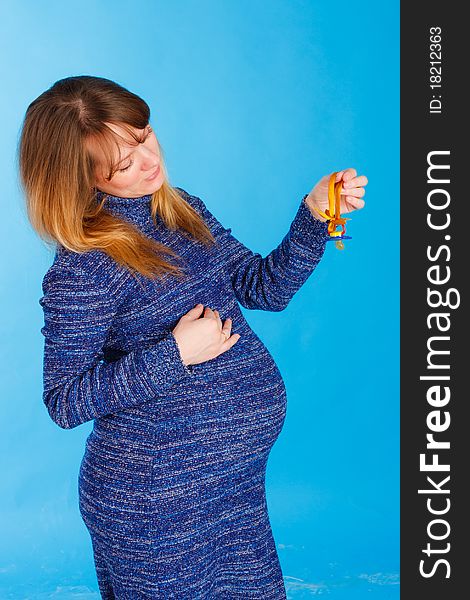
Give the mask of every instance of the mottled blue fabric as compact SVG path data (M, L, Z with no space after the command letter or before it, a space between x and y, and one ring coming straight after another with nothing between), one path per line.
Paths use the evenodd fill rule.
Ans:
M268 455L282 428L286 412L286 390L281 374L269 351L244 318L240 308L281 312L313 271L324 253L327 237L327 224L313 217L303 197L289 229L279 246L264 258L243 245L209 211L201 199L177 187L176 191L205 218L217 242L209 249L180 230L170 231L158 216L156 224L150 214L150 195L132 199L106 196L105 208L137 225L141 231L175 250L184 261L185 278L168 277L155 281L133 274L99 250L77 254L59 245L53 262L43 279L43 297L39 300L44 312L44 402L51 418L61 428L70 429L93 420L93 429L87 439L78 479L79 510L91 538L101 597L108 600L174 599L187 600L286 599L286 592L267 510L265 480ZM172 331L183 314L199 303L218 310L222 319L232 318L232 332L242 335L232 348L211 360L195 365L184 366Z

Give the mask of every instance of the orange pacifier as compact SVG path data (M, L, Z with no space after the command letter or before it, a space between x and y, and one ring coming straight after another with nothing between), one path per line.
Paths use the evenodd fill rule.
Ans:
M337 172L335 172L330 176L328 188L328 194L329 208L323 212L316 208L314 210L328 221L328 231L329 237L327 241L331 241L334 240L336 248L340 249L344 249L343 239L352 239L351 236L345 235L345 222L351 219L347 218L341 217L340 210L340 202L342 182L340 181L335 183ZM341 231L337 231L337 226L341 225Z

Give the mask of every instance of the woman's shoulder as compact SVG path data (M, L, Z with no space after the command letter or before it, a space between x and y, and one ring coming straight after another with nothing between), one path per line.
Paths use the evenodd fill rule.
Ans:
M108 254L101 250L94 249L83 252L76 252L57 244L52 263L43 277L43 289L53 282L82 281L87 284L92 283L116 292L128 281L132 278L132 274L126 269L117 264Z
M183 188L175 186L173 186L174 188L185 201L202 214L203 210L206 208L204 202L197 196L190 193Z
M190 194L184 189L178 186L173 186L173 189L177 191L179 195L183 197L184 200L187 200L191 198L191 194Z
M175 188L183 198L201 217L214 235L217 235L221 232L230 232L231 230L225 229L208 208L205 202L198 196L190 193L180 187L175 187Z

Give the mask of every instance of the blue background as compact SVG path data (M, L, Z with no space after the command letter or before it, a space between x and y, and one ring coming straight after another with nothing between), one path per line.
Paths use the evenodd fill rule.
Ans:
M160 2L123 0L48 2L3 1L0 18L2 143L0 147L3 177L1 234L4 241L1 265L1 420L0 453L2 462L0 573L0 598L98 599L90 539L78 511L77 476L91 422L71 431L60 430L50 419L42 402L42 339L41 281L54 256L29 225L17 177L16 148L21 123L28 104L58 79L86 73L113 79L144 98L152 108L151 120L164 151L170 182L200 196L217 218L251 249L267 255L285 236L303 195L325 174L351 166L369 178L364 209L351 213L345 250L337 250L332 241L316 270L282 313L243 312L273 354L285 379L288 393L287 419L269 459L267 485L269 512L290 599L326 594L334 598L399 598L399 3L395 1L245 0Z

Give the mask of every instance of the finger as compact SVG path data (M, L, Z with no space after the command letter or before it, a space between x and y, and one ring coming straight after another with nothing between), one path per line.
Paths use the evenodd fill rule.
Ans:
M204 317L216 319L217 318L214 314L213 310L209 307L206 307L204 311Z
M240 338L240 334L234 334L230 336L230 337L222 346L222 351L225 351L232 347Z
M353 196L346 196L345 201L349 204L355 208L359 209L364 207L365 203L363 199L357 198Z
M343 187L347 189L351 188L360 187L367 185L368 181L367 177L363 175L362 176L358 176L351 179L345 183L344 183Z
M356 187L358 188L347 189L343 189L341 193L344 195L352 196L358 198L363 197L365 194L365 189L362 187Z
M220 317L220 315L218 311L219 310L215 310L213 311L219 323L221 328L222 328L222 321Z
M355 177L356 177L357 173L357 171L353 168L349 168L344 170L338 171L335 180L337 182L343 179L344 182L349 181Z
M221 334L223 334L227 340L229 338L231 334L232 324L232 320L231 318L227 318L221 330Z
M193 320L199 317L203 309L204 305L200 303L199 303L191 309L181 317L182 319L189 320Z
M344 181L348 181L354 177L356 177L357 173L356 169L350 168L348 169L342 169L341 171L337 171L336 174L335 181L341 181L342 178Z
M349 168L345 170L343 177L343 181L347 182L357 176L357 171L353 168Z

